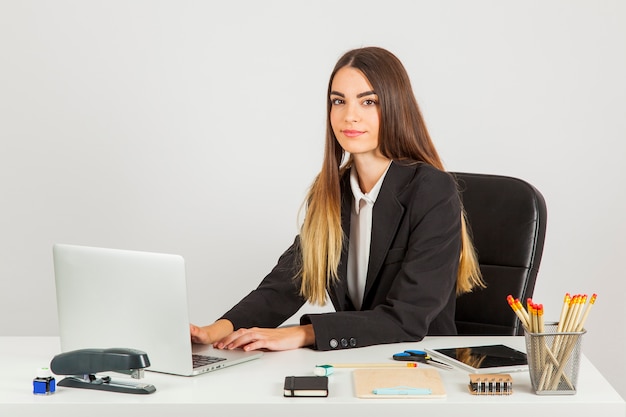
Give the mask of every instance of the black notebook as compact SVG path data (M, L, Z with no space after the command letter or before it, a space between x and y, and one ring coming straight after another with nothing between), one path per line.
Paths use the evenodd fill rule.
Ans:
M328 377L324 376L286 376L284 384L284 397L328 397Z

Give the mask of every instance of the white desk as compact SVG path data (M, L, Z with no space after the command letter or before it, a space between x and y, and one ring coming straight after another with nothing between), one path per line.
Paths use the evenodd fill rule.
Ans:
M336 369L330 380L328 398L284 398L281 394L285 375L311 375L315 364L350 362L381 362L389 360L393 353L411 348L440 347L474 344L503 343L525 351L523 337L430 337L419 343L407 343L328 352L318 352L307 349L282 352L268 352L261 359L196 377L180 377L149 372L141 382L154 384L158 390L152 395L137 395L59 387L54 395L46 396L32 395L32 381L36 369L48 365L53 356L59 353L58 337L0 337L0 416L44 416L48 417L81 415L114 417L132 415L203 416L217 415L232 416L355 416L362 417L434 415L524 416L626 416L626 404L587 358L582 359L576 395L539 396L532 392L528 372L514 374L514 393L509 396L473 396L468 393L469 374L460 370L440 370L447 394L446 399L359 399L353 396L351 369Z

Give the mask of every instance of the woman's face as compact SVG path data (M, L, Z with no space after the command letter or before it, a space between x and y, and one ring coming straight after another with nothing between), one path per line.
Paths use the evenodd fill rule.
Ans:
M375 153L379 147L378 137L380 117L378 98L367 78L359 70L349 67L344 67L337 71L332 81L330 96L331 103L330 118L331 127L339 143L344 150L355 156L368 153Z

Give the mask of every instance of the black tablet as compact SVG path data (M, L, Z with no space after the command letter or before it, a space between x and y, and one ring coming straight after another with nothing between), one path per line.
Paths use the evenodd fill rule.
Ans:
M495 344L493 345L485 345L462 347L441 348L427 349L425 350L434 358L458 367L472 373L504 373L524 371L528 370L527 355L523 352L502 344Z

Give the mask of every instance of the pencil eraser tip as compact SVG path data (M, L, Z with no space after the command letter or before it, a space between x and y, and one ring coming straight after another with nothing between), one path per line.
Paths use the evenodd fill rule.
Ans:
M323 366L316 366L314 370L314 374L317 376L327 376L332 374L333 372L333 367L331 366L321 365Z

